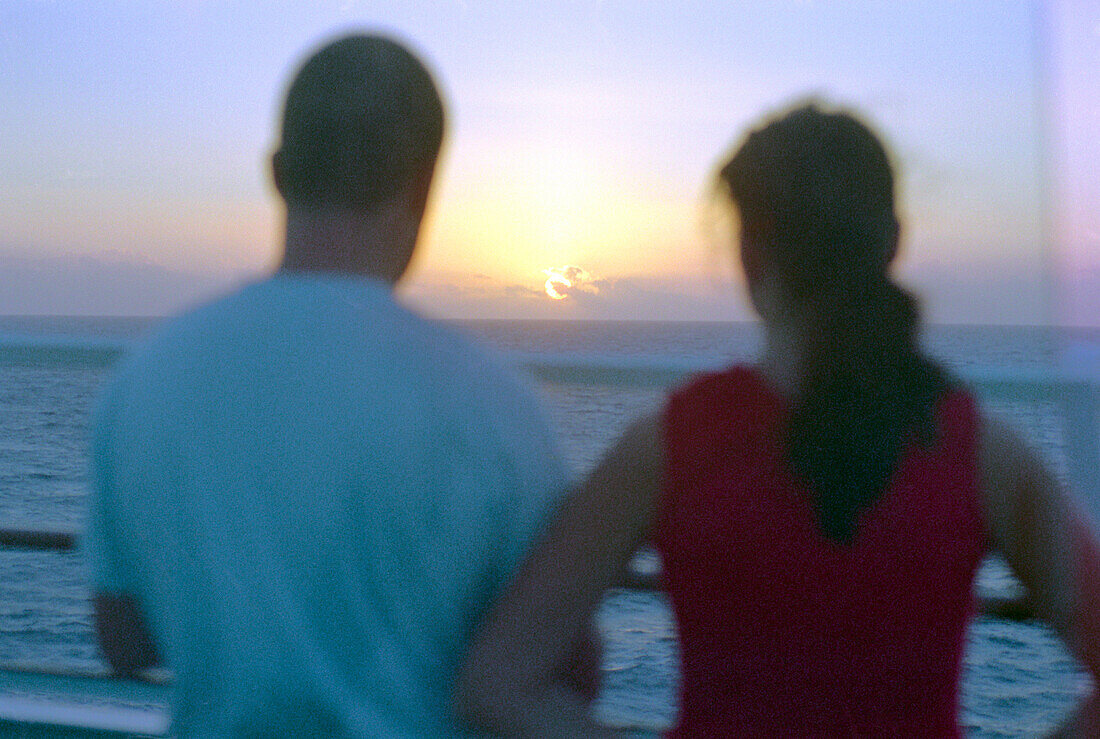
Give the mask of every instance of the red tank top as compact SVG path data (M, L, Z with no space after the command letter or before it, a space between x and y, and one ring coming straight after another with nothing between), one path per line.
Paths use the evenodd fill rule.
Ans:
M844 546L825 537L817 526L811 490L796 478L781 454L788 408L752 369L739 367L699 379L670 397L665 419L667 479L655 540L664 562L667 584L680 635L682 660L681 712L675 736L959 736L957 696L966 627L973 612L972 582L986 546L978 484L976 407L967 392L951 390L939 401L936 414L939 433L934 447L909 446L882 497L860 516L855 540Z

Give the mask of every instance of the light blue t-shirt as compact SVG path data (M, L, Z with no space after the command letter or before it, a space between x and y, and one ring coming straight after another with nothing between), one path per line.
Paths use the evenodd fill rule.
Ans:
M452 683L466 643L484 612L534 543L566 488L566 476L537 403L521 383L463 336L398 306L385 283L350 276L282 273L171 322L122 366L101 403L93 434L93 493L85 542L94 590L136 597L176 681L173 730L184 736L439 736L460 733L449 708Z

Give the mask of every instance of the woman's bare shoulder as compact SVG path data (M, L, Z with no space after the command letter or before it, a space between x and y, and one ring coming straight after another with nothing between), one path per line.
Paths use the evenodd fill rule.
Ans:
M1017 496L1024 481L1035 474L1038 461L1035 454L1015 429L1001 418L981 408L979 412L977 458L980 487L988 523L994 538L999 539L1010 524Z

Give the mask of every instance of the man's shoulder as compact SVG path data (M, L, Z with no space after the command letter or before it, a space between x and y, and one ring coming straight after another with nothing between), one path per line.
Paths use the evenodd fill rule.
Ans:
M186 393L215 396L266 378L296 377L316 391L322 382L334 403L345 397L357 403L366 389L386 387L388 406L406 408L410 413L455 414L471 420L481 418L491 425L509 425L509 419L529 418L538 404L527 380L501 354L459 324L426 317L403 305L379 285L323 278L273 279L253 283L166 320L117 366L111 386L117 395L151 397L163 404Z
M164 319L145 337L136 341L112 369L111 378L105 386L105 396L118 395L122 390L153 377L166 375L189 360L203 356L214 342L215 337L224 334L225 326L232 325L234 313L238 311L242 293L249 289L246 285L192 306L177 314Z
M427 350L430 354L416 354L418 358L429 364L442 375L468 375L476 379L497 381L512 375L504 357L476 337L459 327L434 319L426 318L410 310L410 323L416 326L422 341L420 348Z
M426 319L426 333L433 345L414 353L410 360L417 363L424 379L423 398L432 408L437 417L450 416L460 420L460 427L466 431L494 429L493 436L510 444L545 425L543 408L531 383L503 354L477 337L467 334L462 328Z

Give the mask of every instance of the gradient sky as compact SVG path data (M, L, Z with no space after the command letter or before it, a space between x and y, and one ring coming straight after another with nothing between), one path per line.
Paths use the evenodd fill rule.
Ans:
M1100 322L1100 257L1095 138L1084 134L1100 125L1094 80L1100 55L1100 10L1094 2L1070 0L1042 6L1010 0L905 2L782 0L774 3L628 0L540 2L439 0L416 2L168 0L0 0L0 313L160 314L271 268L278 258L281 213L268 184L267 161L285 82L305 53L334 33L353 28L385 29L409 41L437 75L449 106L450 130L423 247L403 292L416 305L444 317L714 319L748 317L723 231L705 209L708 175L747 125L795 98L813 93L863 112L891 144L900 168L906 237L901 275L923 294L932 320L996 323ZM584 277L558 301L547 296L543 282L563 272Z

